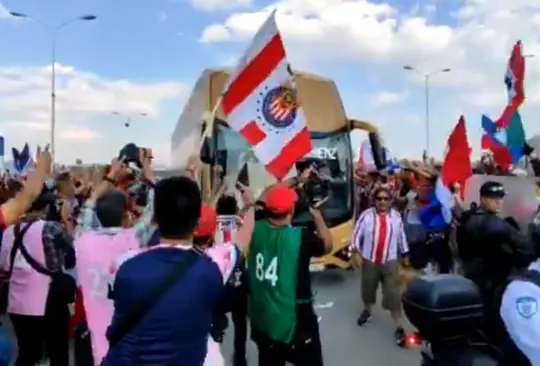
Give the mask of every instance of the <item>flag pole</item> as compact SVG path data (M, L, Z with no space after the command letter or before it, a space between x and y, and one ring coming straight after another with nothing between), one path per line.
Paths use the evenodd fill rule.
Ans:
M203 115L202 118L206 125L200 140L198 152L200 153L201 148L203 147L204 143L206 137L212 137L213 132L214 122L218 110L221 105L222 100L224 95L221 95L214 106L211 112L206 111Z

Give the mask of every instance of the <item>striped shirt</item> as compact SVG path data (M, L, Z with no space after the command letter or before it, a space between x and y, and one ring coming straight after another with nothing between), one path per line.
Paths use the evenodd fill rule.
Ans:
M364 211L360 216L356 223L351 243L359 251L364 259L373 263L382 264L397 260L399 256L408 253L409 250L405 234L404 227L401 215L395 209L391 209L389 213L385 214L378 214L373 207Z

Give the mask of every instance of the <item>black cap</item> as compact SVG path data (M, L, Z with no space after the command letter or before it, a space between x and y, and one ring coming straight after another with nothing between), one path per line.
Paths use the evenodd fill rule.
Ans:
M488 181L483 184L480 188L480 197L501 197L501 198L505 196L505 192L504 187L501 183L493 181Z

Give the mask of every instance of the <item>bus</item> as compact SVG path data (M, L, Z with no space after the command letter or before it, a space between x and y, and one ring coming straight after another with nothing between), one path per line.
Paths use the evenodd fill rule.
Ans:
M333 248L330 254L315 261L312 265L312 270L321 270L329 266L343 268L350 268L352 264L349 247L354 222L353 152L351 146L350 132L354 130L361 130L378 134L377 128L369 122L347 118L337 86L332 80L302 71L293 71L299 100L305 114L307 126L311 133L313 150L309 155L309 159L315 159L318 165L325 166L329 176L329 200L323 205L323 212L331 231L333 239ZM197 149L203 129L202 117L204 112L211 110L218 100L231 73L230 69L208 69L203 72L196 83L173 132L171 144L171 162L173 169L185 166L186 158L190 151ZM236 177L243 166L247 165L247 175L250 185L256 192L260 192L276 180L266 172L263 165L252 159L242 160L250 148L239 134L228 126L222 112L218 109L210 141L220 167L230 176ZM209 198L215 189L215 169L205 165L201 171L200 182L203 198ZM313 221L307 209L303 212L296 212L293 225L312 227Z

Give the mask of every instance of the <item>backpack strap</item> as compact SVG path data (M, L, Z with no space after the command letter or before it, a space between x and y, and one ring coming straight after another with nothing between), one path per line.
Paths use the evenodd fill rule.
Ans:
M10 251L10 260L7 274L6 279L10 279L12 275L14 267L14 263L17 253L23 246L23 237L33 224L31 220L21 231L20 223L15 224L14 229L13 227L14 237L12 247Z
M196 262L200 255L197 250L192 249L186 252L186 256L180 261L172 271L162 278L142 300L134 305L119 321L116 327L111 330L108 336L110 349L120 342L124 336L137 327L173 286L182 280Z
M23 238L25 234L33 223L31 221L28 225L21 230L20 224L16 224L14 228L14 232L15 240L16 244L18 244L20 252L25 260L32 268L32 269L41 274L46 276L53 277L55 274L55 272L50 271L35 259L31 256L26 247L23 243Z

